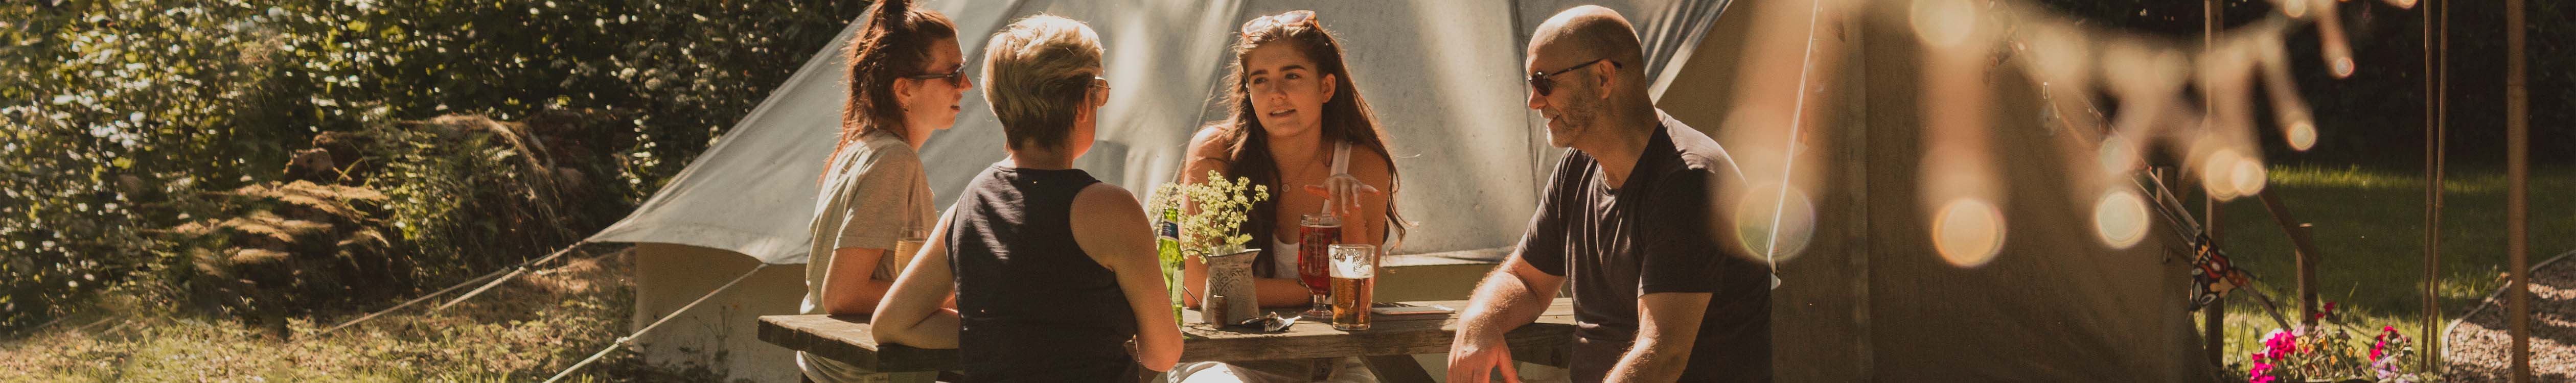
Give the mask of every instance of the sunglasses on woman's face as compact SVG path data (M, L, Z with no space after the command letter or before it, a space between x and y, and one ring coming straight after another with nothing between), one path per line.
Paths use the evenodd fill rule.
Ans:
M1257 32L1281 26L1296 25L1303 25L1310 28L1315 27L1315 13L1307 10L1296 10L1277 15L1261 17L1247 22L1239 29L1240 34L1247 37Z
M1108 100L1112 88L1104 77L1095 76L1090 84L1090 88L1098 89L1098 93L1093 101L1095 102L1094 107L1103 106Z
M1603 62L1610 62L1615 69L1619 64L1612 62L1606 59L1598 59L1570 67L1554 71L1539 71L1531 73L1526 79L1530 87L1540 96L1548 96L1552 91L1553 81L1550 76L1560 75Z
M935 73L901 76L901 78L920 80L945 79L953 85L963 83L965 65L960 65L954 70L947 73Z

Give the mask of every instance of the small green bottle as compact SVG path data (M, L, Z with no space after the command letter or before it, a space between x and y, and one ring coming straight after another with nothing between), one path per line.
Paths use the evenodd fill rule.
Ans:
M1158 255L1161 262L1163 275L1173 308L1176 325L1184 321L1181 317L1183 308L1184 290L1182 279L1182 253L1180 239L1179 213L1177 208L1168 207L1163 209L1157 232Z

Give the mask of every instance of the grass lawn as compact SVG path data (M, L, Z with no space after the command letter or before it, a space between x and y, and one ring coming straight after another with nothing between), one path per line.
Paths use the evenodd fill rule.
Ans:
M230 321L212 321L131 299L109 299L95 315L0 344L0 382L536 382L603 348L627 330L633 292L620 255L569 261L545 273L530 275L446 311L431 314L414 307L330 334L313 336L313 332L364 313L331 316L321 321L296 319L288 325L300 340L284 343L264 337L258 328ZM673 372L645 366L635 352L617 352L565 380L576 382L696 382L717 380L704 371Z
M2420 336L2422 317L2424 187L2421 173L2350 168L2278 167L2271 169L2269 189L2278 193L2296 218L2314 225L2311 231L2322 255L2316 270L2319 300L2338 303L2337 316L2361 329L2364 342L2380 326L2394 326L2409 336ZM2454 170L2446 178L2438 293L2443 327L2503 285L2502 273L2506 270L2504 178L2500 170ZM2295 270L2290 239L2258 199L2242 198L2222 204L2223 245L2234 262L2254 275L2256 285L2280 300L2285 315L2296 319ZM2530 261L2536 263L2576 248L2576 207L2576 200L2563 197L2576 190L2576 169L2534 169L2529 185ZM2230 295L2227 326L2227 363L2243 363L2246 355L2261 347L2258 337L2277 327L2251 299Z

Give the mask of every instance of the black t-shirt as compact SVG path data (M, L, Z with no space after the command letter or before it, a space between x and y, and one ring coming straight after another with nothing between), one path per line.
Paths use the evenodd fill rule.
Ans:
M1645 294L1671 292L1712 293L1681 382L1769 382L1772 372L1769 323L1769 266L1764 260L1719 234L1717 192L1728 183L1742 182L1740 173L1723 149L1707 136L1666 116L1623 185L1609 187L1597 162L1589 155L1570 149L1560 162L1516 253L1539 271L1570 278L1578 326L1571 373L1576 382L1601 382L1633 344L1639 327L1638 298Z

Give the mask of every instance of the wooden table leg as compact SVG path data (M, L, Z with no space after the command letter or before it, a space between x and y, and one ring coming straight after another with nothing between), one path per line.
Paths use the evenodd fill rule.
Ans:
M1368 366L1379 381L1387 383L1430 383L1434 382L1432 377L1413 356L1408 355L1363 356L1363 361Z

